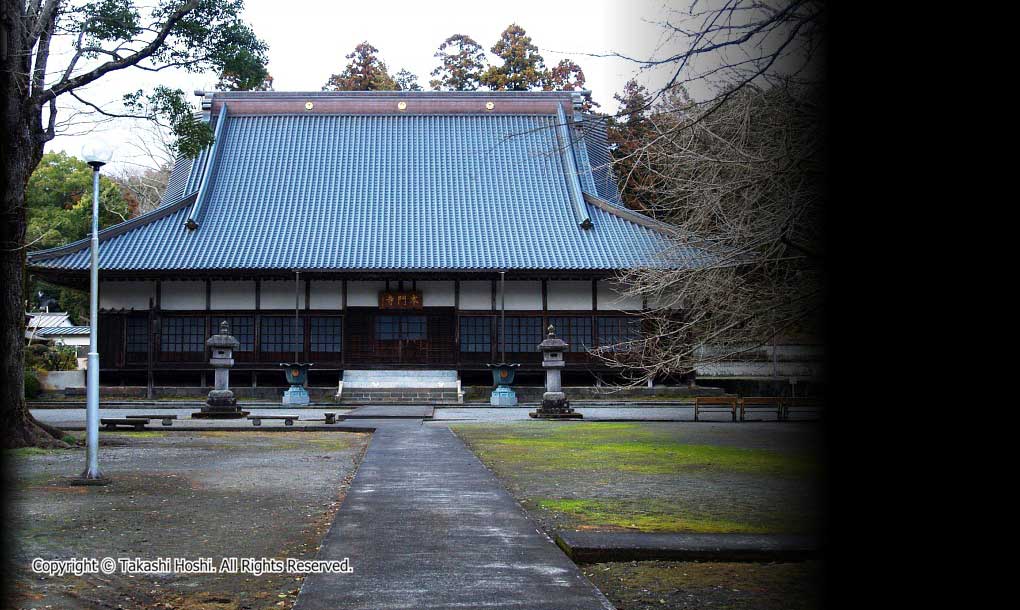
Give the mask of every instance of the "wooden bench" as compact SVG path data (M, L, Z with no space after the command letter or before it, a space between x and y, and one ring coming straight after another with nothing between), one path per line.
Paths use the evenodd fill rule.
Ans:
M107 430L114 430L123 427L130 427L136 430L142 430L149 422L149 418L132 417L134 418L101 418L101 423Z
M782 421L784 414L783 408L784 399L780 397L742 397L739 402L739 417L740 421L745 421L745 413L748 411L764 411L775 412L777 421Z
M294 421L299 419L299 415L249 415L247 419L251 420L254 426L261 426L261 420L284 420L285 426L292 426Z
M737 421L738 397L695 397L694 416L694 421L699 421L699 416L701 412L724 412L729 411L733 421Z
M783 408L783 419L788 422L791 409L795 409L798 413L806 411L816 413L820 419L824 410L824 404L823 400L817 397L795 397L784 399Z
M163 426L172 426L172 420L178 419L178 415L170 415L156 414L154 415L127 415L125 419L144 419L149 420L156 419L160 419Z

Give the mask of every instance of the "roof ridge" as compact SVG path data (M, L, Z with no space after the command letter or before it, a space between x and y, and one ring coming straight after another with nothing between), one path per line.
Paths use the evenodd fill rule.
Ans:
M675 234L676 230L673 226L635 211L615 205L607 200L587 192L583 192L584 201L606 212L628 221L665 234L671 235Z

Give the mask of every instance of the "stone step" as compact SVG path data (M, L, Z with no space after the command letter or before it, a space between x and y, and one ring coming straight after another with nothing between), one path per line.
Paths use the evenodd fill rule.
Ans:
M348 370L343 372L343 383L345 388L438 388L445 389L458 387L459 381L457 371L453 370Z
M338 385L337 398L339 402L355 403L360 402L383 402L406 403L423 402L457 404L462 402L463 396L457 371L446 370L350 370L344 372L343 378Z
M352 403L369 402L418 403L422 402L435 403L433 402L456 404L460 401L459 393L455 391L417 390L397 389L371 389L349 390L345 388L340 397L341 402Z

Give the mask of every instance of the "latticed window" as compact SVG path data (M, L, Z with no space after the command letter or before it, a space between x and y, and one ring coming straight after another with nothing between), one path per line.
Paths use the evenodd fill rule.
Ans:
M317 353L337 353L341 352L342 346L342 329L341 318L337 317L312 317L309 322L310 338L310 352Z
M406 316L380 315L375 317L375 323L376 339L382 341L405 340L423 340L427 338L427 322L425 316Z
M568 352L585 352L592 347L592 318L587 316L567 316L563 317L549 317L549 323L553 325L557 336L568 343Z
M492 346L492 317L462 317L460 320L460 352L485 353L490 353Z
M219 325L222 320L227 320L229 327L229 333L237 339L240 345L235 352L253 352L255 343L254 328L254 316L223 316L223 317L213 317L213 332L219 334Z
M205 317L179 317L167 316L163 320L160 336L160 348L162 353L203 353L205 349Z
M527 317L507 316L505 320L505 330L506 352L511 353L532 353L537 352L537 346L543 339L543 322L541 317L535 316ZM497 320L497 330L500 321Z
M599 317L597 321L598 341L600 346L616 346L614 350L629 350L635 347L626 345L627 342L639 339L641 335L641 318L616 316L614 317Z
M148 347L149 343L148 330L148 318L140 316L129 316L126 321L126 357L129 362L138 362L145 361L148 356Z
M292 353L300 350L301 336L295 337L294 326L295 319L290 316L265 316L260 319L260 353Z

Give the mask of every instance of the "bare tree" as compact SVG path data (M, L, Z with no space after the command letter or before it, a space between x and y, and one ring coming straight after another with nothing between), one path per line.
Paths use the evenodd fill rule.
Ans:
M734 359L777 340L819 341L824 303L824 240L822 224L825 200L824 4L814 0L757 1L723 0L712 3L694 2L679 21L662 23L667 39L680 48L663 45L661 58L633 59L645 71L669 66L670 76L662 87L620 111L617 134L630 139L618 149L615 165L628 199L650 202L643 210L668 224L668 246L657 263L625 274L621 283L648 303L641 336L595 350L595 354L632 377L633 382L664 375L687 375L710 363ZM695 85L715 92L693 101L687 89ZM627 130L628 119L640 118L640 129Z
M129 203L133 216L151 211L160 205L163 194L166 189L175 160L173 137L164 126L152 121L143 121L133 133L134 137L125 147L133 151L110 176L117 182Z

